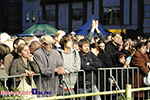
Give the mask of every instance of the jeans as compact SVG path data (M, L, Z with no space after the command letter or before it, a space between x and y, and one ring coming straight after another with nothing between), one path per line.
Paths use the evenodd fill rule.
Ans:
M93 87L93 94L95 92L99 92L99 91L96 86L96 84L94 84ZM101 100L101 99L100 95L96 95L98 96L93 96L93 99L96 100ZM85 90L85 93L92 93L92 88L89 88ZM84 93L84 89L83 88L79 88L79 93L81 93L79 94ZM80 100L86 100L86 97L81 97Z

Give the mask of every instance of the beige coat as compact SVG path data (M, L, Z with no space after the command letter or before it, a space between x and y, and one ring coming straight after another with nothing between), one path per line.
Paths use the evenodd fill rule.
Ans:
M9 72L10 72L10 75L20 75L21 73L25 73L26 71L25 70L33 71L35 73L39 73L39 69L36 63L34 62L36 61L29 61L28 59L27 64L29 66L26 66L26 65L20 56L18 59L13 60L12 64L11 64Z
M36 61L29 61L28 59L27 64L29 66L26 66L26 65L20 56L18 59L13 60L12 65L11 63L10 70L9 71L10 75L20 75L22 73L26 73L25 69L26 70L33 71L35 73L39 73L39 69L36 63L34 62ZM26 80L28 84L31 84L30 78L28 76ZM21 81L17 81L16 79L16 87L18 87L18 86L20 82ZM14 84L12 82L11 87L12 89L14 85Z

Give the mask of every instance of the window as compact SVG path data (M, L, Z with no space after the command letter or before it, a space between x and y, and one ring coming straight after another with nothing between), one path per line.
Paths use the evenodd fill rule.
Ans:
M29 12L27 10L26 15L26 23L29 23Z
M32 23L35 23L35 11L32 11Z
M38 21L42 20L42 12L40 11L38 11Z
M150 3L149 5L145 5L144 8L144 18L146 18L150 19Z
M79 21L83 20L83 9L81 8L76 8L74 9L73 10L73 21Z
M119 25L120 23L120 7L104 7L103 12L103 24L106 25Z
M55 21L55 10L47 10L46 13L46 21L50 22Z

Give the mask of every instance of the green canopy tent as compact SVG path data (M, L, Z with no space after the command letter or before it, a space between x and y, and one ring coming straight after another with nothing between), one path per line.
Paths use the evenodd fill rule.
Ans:
M37 35L35 36L49 35L54 35L57 31L57 29L44 20L42 20L40 21L29 28L21 34L18 34L18 36L32 36Z

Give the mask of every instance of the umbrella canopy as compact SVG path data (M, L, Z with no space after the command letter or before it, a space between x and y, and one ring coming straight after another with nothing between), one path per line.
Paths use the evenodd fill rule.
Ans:
M20 36L30 36L37 35L35 36L48 35L54 35L57 31L57 29L44 20L42 20L40 21L29 28L21 34L17 35Z

